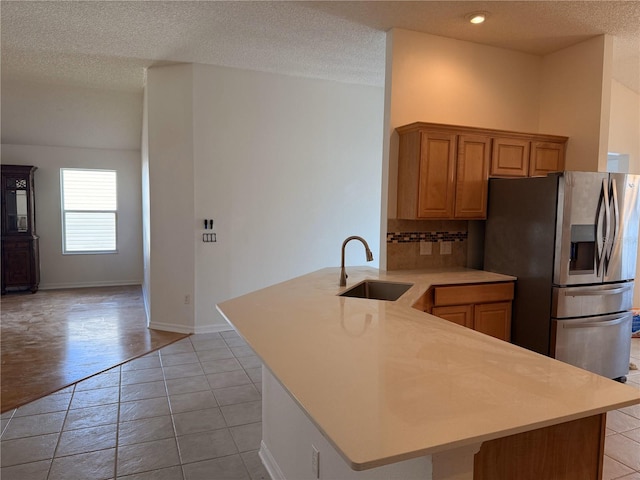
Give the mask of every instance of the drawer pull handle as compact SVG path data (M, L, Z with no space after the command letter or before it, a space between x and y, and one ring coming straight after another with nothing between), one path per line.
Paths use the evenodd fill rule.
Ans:
M625 286L623 287L619 287L610 289L590 290L585 290L579 291L569 292L564 295L574 297L583 296L592 296L609 295L613 295L623 293L630 290L632 286Z
M621 317L606 321L587 322L581 323L574 323L563 325L563 328L581 328L600 327L604 327L613 326L621 323L626 320L626 317Z

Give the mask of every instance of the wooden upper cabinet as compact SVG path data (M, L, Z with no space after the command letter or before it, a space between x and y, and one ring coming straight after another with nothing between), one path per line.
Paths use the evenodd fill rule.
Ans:
M530 141L521 139L499 137L493 139L493 147L491 163L491 176L528 177L530 157Z
M565 156L565 143L551 142L545 142L533 141L531 147L531 159L529 171L529 176L545 176L551 172L558 172L564 170Z
M421 146L419 176L418 203L418 218L450 218L453 214L455 162L455 135L431 134L422 132L421 137Z
M521 133L487 129L417 122L397 128L399 143L397 198L397 217L403 219L485 219L488 193L488 180L489 176L502 177L517 177L538 176L564 169L564 150L567 137Z
M488 136L466 135L459 135L458 140L458 148L456 170L456 183L454 209L454 218L465 219L486 219L488 187L489 166L491 157L491 140Z
M456 136L452 134L433 133L418 131L413 131L400 136L400 150L398 168L398 218L412 219L431 218L441 219L453 217Z
M493 141L490 177L525 177L544 176L552 172L560 172L564 170L565 151L566 139L562 139L555 141L550 141L546 138L542 140L536 140L536 135L531 135L531 139L502 137L495 137Z
M408 219L481 219L486 218L487 193L490 156L490 137L474 135L457 135L453 133L417 130L400 135L400 148L398 168L398 217Z

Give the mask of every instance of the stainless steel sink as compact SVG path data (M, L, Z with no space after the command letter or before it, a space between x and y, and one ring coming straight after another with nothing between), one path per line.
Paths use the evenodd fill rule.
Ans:
M372 280L365 280L355 285L349 289L339 294L341 296L391 301L395 301L410 288L413 284L402 283Z

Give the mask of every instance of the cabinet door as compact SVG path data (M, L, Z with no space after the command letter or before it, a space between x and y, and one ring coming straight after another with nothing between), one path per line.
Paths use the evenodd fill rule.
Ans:
M29 234L31 230L30 219L31 218L30 211L31 207L29 187L30 184L28 172L20 173L3 174L3 214L2 229L3 235L22 234Z
M454 216L461 219L486 219L487 201L490 154L490 138L485 136L469 135L461 135L458 139L456 174L455 209Z
M3 240L3 263L2 267L3 275L3 284L7 286L22 286L31 284L31 244L29 240L20 239L16 240L11 239L9 240Z
M452 218L454 209L455 141L456 135L436 134L421 132L418 199L418 218L430 219L437 218Z
M495 303L479 304L474 306L473 319L473 326L474 330L481 332L506 341L510 341L511 311L511 302L499 302Z
M532 142L531 151L531 158L529 176L545 176L551 172L559 172L564 170L564 161L565 143L540 142Z
M483 442L479 451L474 458L474 480L525 480L536 479L589 480L601 480L605 437L606 413L587 417Z
M473 326L473 305L455 305L457 306L435 307L432 310L432 314L436 316L465 327L472 328Z
M490 174L492 176L523 177L528 176L529 171L530 149L530 142L526 140L502 137L493 138L493 143Z

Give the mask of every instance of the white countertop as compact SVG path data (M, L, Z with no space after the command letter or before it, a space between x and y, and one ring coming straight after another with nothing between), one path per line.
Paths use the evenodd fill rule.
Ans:
M514 277L467 269L432 271L404 271L384 272L365 267L347 267L347 287L338 287L339 268L328 268L221 303L218 308L354 470L361 470L568 421L639 403L640 392L630 387L413 309L411 305L432 285L508 281ZM343 297L336 295L367 278L413 283L413 287L395 302Z

